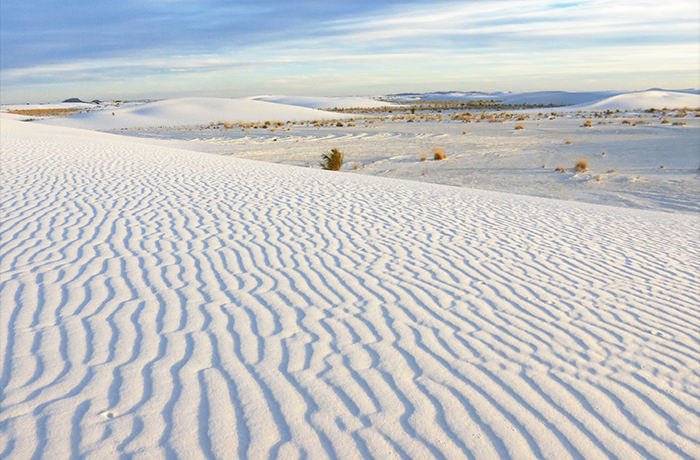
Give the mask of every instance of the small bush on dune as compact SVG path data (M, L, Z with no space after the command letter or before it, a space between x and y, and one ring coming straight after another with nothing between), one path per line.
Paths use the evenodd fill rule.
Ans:
M514 129L517 130L523 130L524 128L524 126L520 124L518 125L516 125Z
M579 160L574 167L575 172L584 172L588 170L588 164L586 160Z
M563 173L566 172L566 169L560 166L561 167L556 167L555 170L557 172Z
M427 161L427 158L428 157L424 156L420 158L420 161L423 162Z
M344 157L343 153L336 149L332 149L330 153L326 153L322 155L322 160L320 164L323 170L329 170L338 171L342 166Z
M438 147L437 147L433 149L434 153L434 160L438 161L440 160L444 160L447 158L442 148Z

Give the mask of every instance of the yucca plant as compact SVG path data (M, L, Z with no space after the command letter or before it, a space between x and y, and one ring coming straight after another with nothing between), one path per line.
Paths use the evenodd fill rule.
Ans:
M325 170L329 170L338 171L342 167L344 156L338 149L333 148L330 153L326 153L322 155L322 160L320 166Z

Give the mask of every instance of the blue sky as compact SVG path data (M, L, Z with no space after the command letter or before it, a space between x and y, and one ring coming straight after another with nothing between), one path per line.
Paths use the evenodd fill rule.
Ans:
M698 87L700 77L700 6L696 0L646 1L608 0L577 1L511 0L412 2L355 0L351 2L263 0L249 3L217 0L33 0L4 0L0 5L0 80L3 103L53 101L71 97L90 99L160 97L183 95L241 96L266 93L324 95L380 94L393 92L443 90L582 90Z

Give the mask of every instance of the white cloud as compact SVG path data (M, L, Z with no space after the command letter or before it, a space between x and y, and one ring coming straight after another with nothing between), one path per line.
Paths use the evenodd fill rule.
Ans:
M363 83L383 87L394 84L394 90L401 90L403 85L423 84L433 89L445 84L461 84L463 89L516 89L517 84L547 85L551 88L586 89L606 89L585 87L571 88L576 82L615 83L615 89L629 89L631 83L647 86L696 86L700 72L700 44L697 38L698 10L696 0L653 1L599 0L571 3L540 0L488 0L476 2L448 2L416 7L387 9L382 15L363 16L321 24L321 33L292 36L283 41L266 41L233 48L222 44L219 49L186 55L170 49L151 50L147 54L130 52L108 59L77 60L23 68L3 69L2 78L5 91L27 91L26 81L41 83L43 88L81 81L92 86L103 80L105 91L118 87L121 91L172 88L176 91L200 90L204 81L214 92L217 88L232 87L263 91L270 86L288 84L300 90L306 84L310 92L322 85L330 91L334 86L339 93ZM484 82L511 86L483 88ZM143 83L148 76L154 83Z

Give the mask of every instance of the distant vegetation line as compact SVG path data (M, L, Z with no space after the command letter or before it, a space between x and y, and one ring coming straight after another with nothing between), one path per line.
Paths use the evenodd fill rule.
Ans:
M461 110L475 109L490 110L514 110L538 108L547 108L562 107L562 105L548 104L505 104L498 100L480 100L476 101L414 101L395 103L399 105L368 108L359 107L349 108L330 108L325 110L342 113L391 113L395 111L403 111L407 110L413 113L417 111ZM385 102L395 102L393 101L379 99Z

